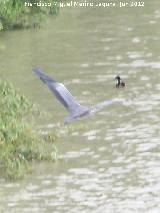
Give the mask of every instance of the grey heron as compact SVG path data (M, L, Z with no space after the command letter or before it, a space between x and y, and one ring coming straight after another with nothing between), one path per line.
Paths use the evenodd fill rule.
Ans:
M69 115L64 119L64 123L66 124L70 123L75 120L79 118L87 116L94 113L99 110L106 106L110 105L116 102L119 102L119 100L108 100L97 104L97 105L90 107L84 106L78 103L76 100L63 84L53 79L45 74L44 73L41 69L34 67L33 68L33 72L39 77L42 82L48 86L48 87L58 100L66 109L69 113Z

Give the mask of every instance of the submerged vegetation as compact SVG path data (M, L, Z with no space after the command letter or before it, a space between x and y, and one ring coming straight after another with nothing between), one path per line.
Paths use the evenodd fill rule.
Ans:
M46 16L50 15L54 15L58 13L59 7L57 2L59 1L55 0L47 0L43 1L35 0L0 0L0 30L4 30L18 28L24 28L35 27L39 26ZM24 4L28 3L27 4L27 5Z
M38 108L34 105L29 102L25 97L15 90L13 86L6 82L0 81L0 143L0 177L9 178L14 179L22 177L26 172L30 170L30 162L37 160L55 160L57 152L54 142L56 138L56 134L50 135L41 136L33 130L34 120L34 116L38 114L40 115Z

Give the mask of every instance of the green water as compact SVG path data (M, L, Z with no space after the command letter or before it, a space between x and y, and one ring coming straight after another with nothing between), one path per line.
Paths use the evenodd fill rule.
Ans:
M160 171L159 167L160 161L160 143L159 122L160 112L159 107L160 93L160 17L159 0L154 0L150 2L146 0L144 8L95 8L61 8L59 16L55 19L50 19L42 29L7 32L0 35L0 68L1 78L10 81L30 99L40 105L41 110L49 112L50 116L45 122L41 122L38 127L45 131L54 130L55 126L61 126L60 136L57 142L57 146L59 150L59 160L56 164L44 163L36 166L36 171L21 181L12 183L0 182L0 212L49 212L60 213L67 212L71 213L84 212L101 213L99 212L110 213L133 212L158 213L160 208ZM125 100L126 105L115 105L104 109L93 117L74 123L71 130L67 131L63 124L63 120L67 113L59 104L45 86L32 74L31 69L33 65L40 67L53 77L65 84L81 104L90 106L107 99L120 98ZM116 90L114 78L117 74L121 75L127 84L126 89Z

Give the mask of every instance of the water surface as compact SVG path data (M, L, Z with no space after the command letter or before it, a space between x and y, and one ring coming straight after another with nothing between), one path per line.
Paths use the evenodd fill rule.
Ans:
M43 163L36 166L36 171L32 174L27 176L24 180L12 183L8 183L1 180L0 185L0 212L22 212L52 212L56 213L67 212L73 213L82 212L101 213L99 212L112 213L131 212L159 213L160 205L160 147L159 119L160 115L159 105L160 101L160 44L160 19L159 0L145 2L145 8L122 8L61 8L59 16L55 19L50 19L43 28L35 30L26 30L3 33L0 37L0 50L1 78L10 81L30 99L40 105L41 110L49 112L51 116L43 123L39 124L45 131L54 126L61 125L61 134L56 144L59 150L59 160L55 163ZM62 124L66 112L44 86L31 72L32 65L36 65L42 68L49 74L66 85L81 103L90 106L107 99L120 98L126 101L126 106L116 105L106 108L91 118L74 123L71 131L67 131ZM114 78L117 74L121 75L128 85L124 90L116 90Z

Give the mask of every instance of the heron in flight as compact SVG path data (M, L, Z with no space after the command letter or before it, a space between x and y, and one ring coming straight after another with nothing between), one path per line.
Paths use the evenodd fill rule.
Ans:
M78 103L76 100L63 84L53 79L45 74L44 73L41 69L35 67L33 68L32 68L34 73L39 77L42 82L48 86L48 87L58 100L66 109L69 113L69 114L64 120L64 124L68 124L77 119L83 117L90 115L98 111L104 107L120 101L115 99L111 100L108 100L97 104L97 105L90 107L84 106Z

